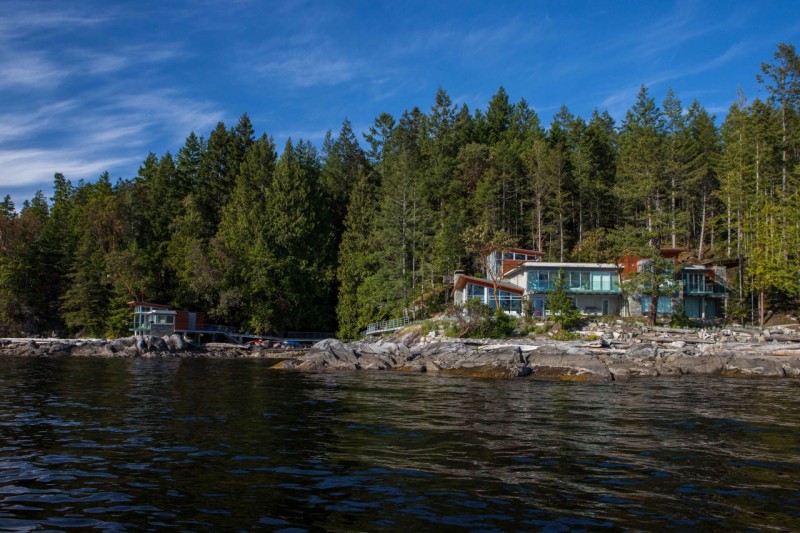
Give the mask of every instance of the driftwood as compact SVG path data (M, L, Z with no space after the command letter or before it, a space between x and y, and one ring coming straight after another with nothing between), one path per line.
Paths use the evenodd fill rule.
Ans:
M741 333L745 333L754 336L759 336L763 334L761 330L757 329L748 328L735 326L729 328L732 332Z
M697 330L680 328L655 327L652 327L651 330L659 333L682 334L689 334L696 333Z
M688 344L715 344L716 342L711 339L702 339L695 337L666 337L644 336L637 337L644 342L670 343L672 342L681 341Z
M796 335L772 334L766 339L781 342L792 342L790 343L800 342L800 336Z
M781 350L776 350L772 352L771 351L771 355L778 356L800 356L800 349L785 349Z

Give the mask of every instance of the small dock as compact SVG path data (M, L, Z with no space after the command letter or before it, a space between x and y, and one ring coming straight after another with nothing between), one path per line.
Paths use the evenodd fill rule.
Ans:
M258 335L247 332L239 332L228 326L209 324L205 324L202 329L176 329L175 332L190 338L199 344L205 344L209 342L227 342L236 344L259 343L269 343L273 345L308 346L327 338L335 338L335 334L331 332L288 332L286 336L268 335Z

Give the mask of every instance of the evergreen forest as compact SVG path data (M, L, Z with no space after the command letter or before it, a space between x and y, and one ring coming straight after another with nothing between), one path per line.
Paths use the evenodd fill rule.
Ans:
M343 338L354 338L370 322L404 316L419 318L448 306L453 270L479 271L465 241L465 229L479 226L508 232L516 246L544 251L550 261L609 261L640 247L683 247L691 260L738 259L728 316L753 320L761 309L795 308L800 291L800 60L793 45L781 44L757 74L763 98L737 97L720 124L698 101L683 102L671 91L658 103L644 86L619 124L601 109L582 119L563 106L546 126L523 98L515 103L501 86L483 110L454 105L445 90L439 89L430 108L413 108L396 117L382 112L360 140L347 120L318 147L297 138L278 148L268 134L257 135L246 113L231 127L220 122L207 136L190 133L176 153L148 154L135 178L112 180L108 174L75 182L56 172L51 199L40 193L16 207L8 195L0 205L0 336L44 335L81 336L129 335L131 311L126 302L144 300L207 313L207 321L254 332L335 331Z

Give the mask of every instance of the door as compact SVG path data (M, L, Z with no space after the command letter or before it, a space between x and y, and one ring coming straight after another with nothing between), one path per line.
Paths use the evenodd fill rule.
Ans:
M609 315L609 300L605 299L604 298L601 302L602 313L601 314L605 316L605 315Z
M533 315L536 317L545 317L545 305L546 299L539 297L533 297Z

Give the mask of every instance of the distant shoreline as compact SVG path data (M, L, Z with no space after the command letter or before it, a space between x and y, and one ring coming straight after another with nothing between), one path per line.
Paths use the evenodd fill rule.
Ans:
M637 342L624 349L616 348L612 344L595 341L557 341L541 339L439 339L423 337L414 332L392 339L346 343L333 339L321 341L309 349L274 349L218 343L195 346L188 345L174 346L169 338L152 338L132 337L113 340L91 339L0 339L0 356L31 357L168 358L250 359L275 359L277 369L308 371L352 371L375 370L450 374L481 378L525 378L564 381L627 381L632 379L702 375L744 378L755 377L789 378L800 379L800 346L796 343L766 342L720 342L690 345L679 341L669 343Z

